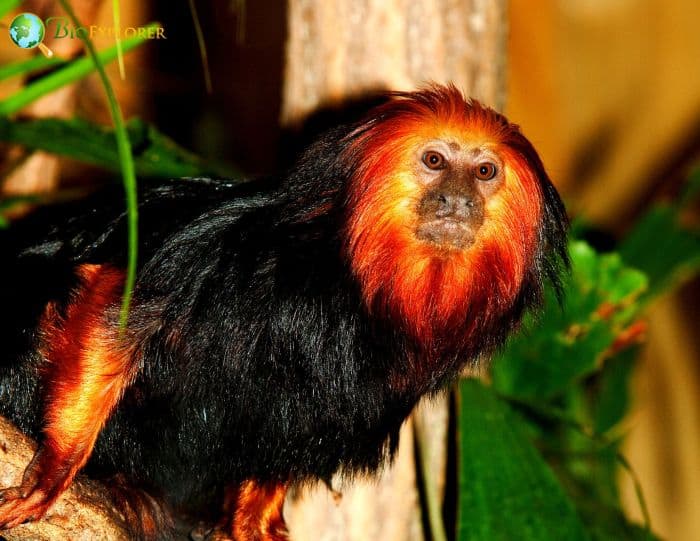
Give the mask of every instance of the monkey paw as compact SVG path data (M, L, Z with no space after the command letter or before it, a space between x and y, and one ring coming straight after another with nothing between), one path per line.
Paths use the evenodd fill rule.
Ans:
M18 486L0 489L0 529L10 529L24 523L41 519L62 491L62 480L52 476L42 475L41 458L44 454L41 447L35 454L32 460L25 470L21 484Z
M54 501L46 491L36 486L26 486L23 484L19 486L0 490L0 528L5 529L10 529L21 524L37 520L43 516Z

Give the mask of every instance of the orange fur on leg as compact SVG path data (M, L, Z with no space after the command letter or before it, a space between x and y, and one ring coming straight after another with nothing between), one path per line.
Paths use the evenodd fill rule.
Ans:
M232 525L232 533L235 541L284 541L288 540L287 531L282 512L287 489L285 484L261 484L250 479L239 486L235 492L235 508Z
M8 529L30 519L39 519L70 484L78 471L88 460L98 435L134 375L133 354L120 346L118 332L107 320L107 309L119 302L123 280L123 272L100 265L83 265L76 270L82 283L67 308L64 317L60 317L53 306L48 307L41 325L43 344L42 351L48 364L43 376L46 390L44 440L26 470L20 486L0 491L0 525Z

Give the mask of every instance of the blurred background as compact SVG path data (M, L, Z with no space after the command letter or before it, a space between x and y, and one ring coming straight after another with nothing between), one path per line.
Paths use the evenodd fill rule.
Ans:
M123 80L115 62L107 67L126 118L137 114L187 149L245 175L269 174L285 162L301 120L316 107L370 89L409 89L424 80L450 80L507 114L533 142L573 216L583 216L591 224L588 239L601 250L612 245L653 202L676 197L700 153L700 4L695 0L564 0L471 2L454 0L335 2L303 0L217 0L195 3L211 73L205 73L190 2L121 0L122 26L138 26L157 19L164 27L166 39L156 40L126 55ZM691 541L700 538L700 343L699 322L700 282L696 279L656 302L648 313L649 334L633 380L633 410L624 423L624 452L641 481L655 531L667 539ZM0 153L4 195L77 186L109 177L104 170L42 152L30 153L9 146ZM78 116L109 124L109 115L95 75L36 101L19 114L30 118ZM84 24L113 25L110 2L76 0L72 3ZM67 59L83 51L79 40L53 39L49 30L45 43ZM0 39L0 66L27 58L30 53ZM62 13L55 1L22 2L21 9L47 17ZM621 477L623 500L630 515L642 520L629 476ZM0 96L9 96L28 81L10 78L0 83ZM700 214L696 207L683 218L698 225ZM113 45L109 38L96 38L97 47ZM352 62L355 54L369 61Z
M531 1L513 0L510 6L510 35L508 47L508 115L521 125L540 152L553 180L564 194L570 214L587 216L607 234L621 236L654 200L672 197L687 177L688 169L700 158L700 46L696 24L700 17L700 3L689 0L570 0L538 2L536 12ZM691 540L700 538L700 376L700 283L697 279L657 301L650 309L648 340L633 380L633 410L625 424L627 436L623 451L641 480L655 530L669 540ZM629 478L623 478L624 500L632 515L639 516Z

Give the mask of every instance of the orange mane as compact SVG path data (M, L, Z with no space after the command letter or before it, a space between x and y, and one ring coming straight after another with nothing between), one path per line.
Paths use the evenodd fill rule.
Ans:
M456 340L469 345L485 325L493 325L515 305L527 272L537 252L543 205L542 192L537 173L518 149L518 141L524 138L517 128L496 112L464 98L454 86L430 88L417 93L398 94L352 134L353 139L348 148L357 163L349 187L346 253L353 272L361 285L363 299L371 313L387 316L400 325L422 346L437 353ZM453 141L463 145L488 145L500 155L505 165L505 182L487 204L484 222L472 246L464 250L444 249L420 240L414 234L418 218L415 210L423 189L413 172L416 150L421 143L435 139Z

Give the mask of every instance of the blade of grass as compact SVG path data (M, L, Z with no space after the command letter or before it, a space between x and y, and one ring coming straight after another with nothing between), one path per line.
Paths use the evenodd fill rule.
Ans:
M204 74L206 89L208 94L212 94L212 84L207 52L204 36L199 19L194 0L189 0L189 5L197 40Z
M95 70L96 63L89 57L83 57L72 62L63 68L32 83L20 91L0 102L0 115L8 115L13 114L40 97L53 91L63 86L84 78ZM114 60L117 56L117 48L115 46L94 54L101 66ZM147 30L144 36L135 36L123 41L123 48L125 52L131 50L147 41ZM144 28L160 28L160 23L151 23ZM91 42L89 38L84 42ZM90 50L94 51L94 46Z
M236 20L236 30L235 34L236 38L236 43L240 45L244 43L246 38L246 0L231 0L230 7L231 12L235 14Z
M0 17L2 17L15 8L21 3L21 0L0 0Z
M125 70L122 46L120 18L120 5L119 0L113 0L112 3L113 19L115 30L115 42L117 50L118 65L121 79L125 81Z
M125 327L127 320L136 277L138 238L138 214L135 169L130 143L124 123L120 107L102 62L94 47L93 43L87 35L80 35L90 55L90 59L100 76L107 98L115 129L115 133L127 204L128 244L128 256L127 273L120 315L120 324ZM58 0L76 28L82 26L67 0Z
M68 63L66 61L56 56L49 58L42 55L38 55L26 60L11 63L0 67L0 80L2 80L15 76L27 74L33 72L42 70L46 68Z

